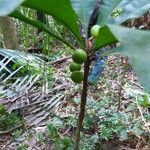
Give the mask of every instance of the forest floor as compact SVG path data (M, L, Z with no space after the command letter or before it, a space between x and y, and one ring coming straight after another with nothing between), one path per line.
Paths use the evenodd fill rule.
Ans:
M150 120L144 117L149 116L149 112L147 108L142 107L139 103L143 98L146 95L135 74L128 62L127 59L119 55L115 56L110 56L101 78L97 84L89 86L88 98L85 121L83 127L81 139L81 150L150 150L150 139L149 132ZM61 145L60 141L66 137L73 138L75 133L77 117L79 110L78 106L80 97L81 85L75 85L71 80L68 65L72 60L68 59L59 63L58 63L53 66L54 75L53 79L53 83L51 83L51 88L45 88L44 95L39 89L39 84L35 84L33 88L29 90L27 94L20 97L16 97L10 100L6 99L0 101L5 104L9 109L19 113L23 118L23 124L7 131L0 131L0 150L43 150L53 150L62 149L56 145ZM50 135L53 131L58 136ZM121 116L121 122L116 120ZM51 128L57 126L56 130ZM122 121L123 116L126 120ZM70 145L72 141L68 140ZM62 150L66 150L63 146ZM50 123L49 127L46 126Z

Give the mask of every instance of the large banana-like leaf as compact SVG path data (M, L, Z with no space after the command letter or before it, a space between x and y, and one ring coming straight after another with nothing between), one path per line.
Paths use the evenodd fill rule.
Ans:
M23 7L24 6L37 10L46 14L51 15L56 19L62 23L70 29L74 34L77 38L80 43L82 43L82 39L80 34L79 27L77 23L77 16L72 7L71 8L70 0L44 0L40 1L34 0L27 0L23 3Z
M9 14L19 6L24 0L0 0L0 16L5 16Z
M137 17L142 15L148 11L150 10L150 0L103 0L101 3L100 13L98 21L98 24L103 25L108 24L106 23L113 24L117 24L117 25L122 23L129 19Z
M94 8L96 4L96 0L89 0L91 1L83 0L70 0L72 4L72 6L78 15L79 19L81 22L85 32L87 32L89 21Z
M101 48L102 47L108 44L119 41L120 43L120 47L117 48L116 51L121 52L125 54L129 57L138 76L141 82L146 89L147 90L150 92L150 41L150 32L146 31L135 30L126 28L119 26L111 25L106 26L108 27L102 27L104 28L100 29L99 36L100 40L97 39L97 46L98 44ZM111 36L111 38L108 38L106 42L105 38L107 38L102 34Z

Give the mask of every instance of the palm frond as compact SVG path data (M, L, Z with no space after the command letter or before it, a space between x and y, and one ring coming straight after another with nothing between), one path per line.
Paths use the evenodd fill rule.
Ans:
M28 91L36 82L40 77L40 75L39 73L29 72L32 70L39 70L40 66L43 61L35 56L18 50L16 50L0 49L0 89L1 97L9 97L7 98L13 97L20 94L23 92Z

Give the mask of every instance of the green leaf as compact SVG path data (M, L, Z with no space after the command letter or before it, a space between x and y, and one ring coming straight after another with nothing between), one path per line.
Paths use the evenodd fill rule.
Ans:
M97 22L99 23L97 24L104 25L108 23L108 19L113 11L122 0L102 0L102 2L100 4L100 10L99 17Z
M129 19L137 17L142 15L148 11L150 10L150 0L117 0L103 0L102 5L101 3L100 14L98 21L99 24L104 25L108 23L115 24L120 24L124 22Z
M120 47L116 49L119 52L121 52L127 55L130 59L133 66L134 67L141 82L150 93L150 41L149 43L150 37L150 32L148 31L143 31L130 29L118 26L112 25L108 25L108 26L110 30L119 41L121 45Z
M89 21L92 14L94 8L96 4L96 0L89 0L91 1L83 0L70 0L72 4L72 6L78 15L79 19L81 22L85 32L87 32Z
M11 14L9 15L17 19L19 19L19 20L29 24L35 27L40 29L40 30L45 32L49 34L50 35L51 35L60 41L61 41L68 46L73 49L75 49L71 44L64 39L53 33L47 28L44 24L37 20L33 20L29 18L28 18L21 13L17 10L15 11Z
M117 41L116 37L112 34L107 26L103 26L105 27L101 27L99 31L98 37L96 39L96 44L94 48L94 51L98 50L103 47L109 44L112 44L117 42Z
M0 16L5 16L9 14L15 10L24 0L0 0Z
M80 43L82 43L82 39L80 34L79 27L77 23L77 16L72 7L71 8L70 0L38 0L40 1L34 0L26 0L23 4L23 6L25 6L39 11L52 16L57 20L64 24L67 28L68 27L77 38Z
M140 102L139 103L142 107L147 108L150 106L149 97L147 94L145 94L143 99L138 101Z

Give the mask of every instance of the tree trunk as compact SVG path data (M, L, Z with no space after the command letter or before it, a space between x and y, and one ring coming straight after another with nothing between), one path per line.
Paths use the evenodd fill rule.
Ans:
M0 26L4 40L4 44L5 48L12 49L18 49L18 41L16 29L15 25L12 19L13 18L11 18L7 16L3 17L0 17Z

